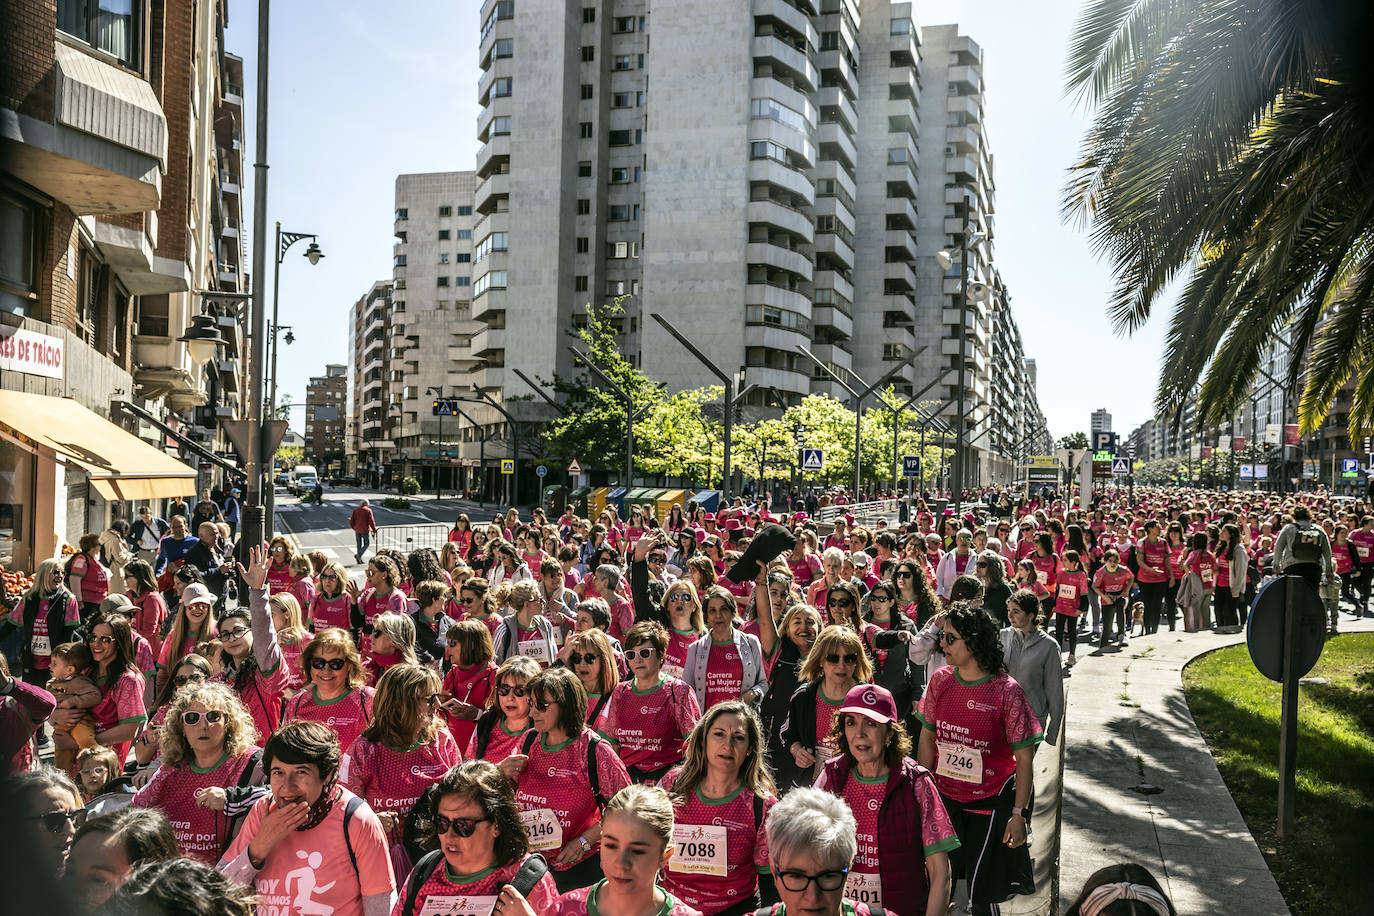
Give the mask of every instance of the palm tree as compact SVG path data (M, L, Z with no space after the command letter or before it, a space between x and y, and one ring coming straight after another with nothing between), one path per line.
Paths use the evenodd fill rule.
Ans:
M1243 404L1264 353L1284 335L1293 351L1285 387L1300 394L1299 421L1305 433L1321 427L1336 393L1354 376L1350 437L1374 432L1374 54L1374 5L1367 0L1088 0L1072 41L1067 67L1068 90L1094 109L1094 119L1064 193L1063 214L1089 228L1094 247L1110 259L1117 280L1108 311L1119 331L1138 330L1172 280L1186 279L1169 328L1156 405L1160 415L1176 418L1189 397L1196 397L1200 424L1220 424Z

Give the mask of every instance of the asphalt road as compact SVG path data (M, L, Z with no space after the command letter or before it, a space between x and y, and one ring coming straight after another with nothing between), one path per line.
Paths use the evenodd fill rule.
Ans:
M322 505L302 504L283 490L278 491L276 509L276 529L294 537L302 551L320 550L332 561L337 560L350 569L358 568L354 554L356 542L348 523L351 514L363 498L368 498L380 532L373 540L372 550L380 546L394 546L404 551L424 546L438 547L459 513L467 513L474 526L491 520L502 507L491 502L480 508L476 503L457 500L436 501L431 497L412 498L410 510L392 510L381 506L381 500L392 494L372 492L361 488L326 488Z

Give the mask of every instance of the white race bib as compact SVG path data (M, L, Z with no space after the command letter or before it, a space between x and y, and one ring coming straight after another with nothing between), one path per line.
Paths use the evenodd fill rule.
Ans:
M982 784L983 768L980 751L954 742L937 742L938 760L936 774L962 782L973 784Z
M532 852L559 851L563 846L563 832L561 824L556 815L551 809L541 808L520 812L520 818L526 830L530 848Z
M1037 581L1042 585L1047 585L1048 577L1048 572L1041 570L1037 570L1036 573Z
M882 904L882 892L880 875L862 873L851 871L848 876L846 882L844 897L853 902L867 904L871 912L881 912Z
M675 824L672 835L675 851L669 865L670 871L682 874L703 874L724 877L727 873L727 834L725 826L709 825Z
M1210 586L1214 583L1215 575L1213 568L1209 566L1203 566L1201 569L1201 579L1205 586Z
M1058 597L1065 600L1072 600L1076 598L1076 586L1069 584L1061 584L1058 588Z
M1369 560L1370 555L1370 547L1366 545L1358 545L1357 543L1356 548L1357 554L1361 561Z
M419 916L490 916L497 901L497 896L435 895L426 898L422 908L419 912Z
M541 637L533 640L518 642L519 655L531 658L546 666L552 662L547 642Z
M49 637L45 634L43 635L33 634L31 644L31 652L36 656L51 656L51 647Z
M662 672L667 675L672 677L681 678L684 670L683 666L677 665L669 662L665 662L662 667Z

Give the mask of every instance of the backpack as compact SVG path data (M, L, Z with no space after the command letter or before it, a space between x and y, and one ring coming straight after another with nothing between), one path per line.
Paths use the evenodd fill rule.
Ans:
M588 728L590 738L587 749L587 764L589 784L598 808L604 809L608 801L602 793L600 786L596 756L598 746L604 741L595 732ZM521 753L528 756L533 743L538 737L537 732L530 730L523 738L521 744Z
M417 863L426 855L434 849L432 845L435 839L433 816L435 798L438 793L438 782L428 787L405 814L402 819L402 837L401 842L411 862Z
M426 855L417 862L406 881L404 901L404 905L401 911L402 916L413 916L416 899L420 890L437 869L443 860L442 850L434 850ZM546 860L540 854L531 854L506 886L510 886L527 898L534 888L548 871L549 867Z
M355 795L347 801L343 817L343 829L345 842L350 862L356 874L360 877L356 856L349 833L349 825L356 812L365 802L363 798Z

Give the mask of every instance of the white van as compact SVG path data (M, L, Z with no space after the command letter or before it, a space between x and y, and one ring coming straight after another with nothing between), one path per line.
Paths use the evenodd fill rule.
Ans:
M298 496L313 491L318 482L318 475L315 466L302 464L297 466L293 469L289 488L292 493Z

